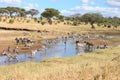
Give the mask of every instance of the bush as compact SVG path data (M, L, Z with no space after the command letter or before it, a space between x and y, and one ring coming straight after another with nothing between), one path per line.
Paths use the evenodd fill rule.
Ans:
M73 24L73 26L77 26L78 25L76 21L74 21Z
M3 22L6 22L6 19L3 19Z
M60 23L60 21L57 21L57 23Z
M37 18L34 18L34 21L37 22Z
M14 16L10 16L10 18L14 18Z
M42 26L43 25L47 22L41 22Z
M11 23L14 23L14 21L15 20L11 19L10 18L9 23L13 24Z
M107 28L111 28L111 25L108 25Z
M27 23L31 22L29 21L31 20L27 20Z
M70 23L71 22L67 22L68 26Z
M104 28L105 27L108 25L104 24Z
M37 22L40 23L39 19Z
M66 23L63 24L66 25Z

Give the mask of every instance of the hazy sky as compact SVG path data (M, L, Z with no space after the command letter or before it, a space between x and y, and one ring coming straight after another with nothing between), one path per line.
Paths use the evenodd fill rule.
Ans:
M37 9L41 12L46 8L54 8L58 9L61 13L61 14L66 15L71 15L77 13L84 14L82 13L93 12L98 12L104 15L105 16L116 16L120 17L120 0L0 0L0 7L14 6L21 7L27 9Z

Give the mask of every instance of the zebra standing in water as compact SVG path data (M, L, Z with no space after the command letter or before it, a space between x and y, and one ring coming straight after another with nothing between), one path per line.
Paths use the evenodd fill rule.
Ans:
M10 47L8 47L8 49L3 51L2 55L5 55L7 57L7 61L10 62L10 59L14 59L17 63L18 61L18 57L17 59L18 51L18 46L14 48L12 52L10 49ZM6 62L6 61L5 60L5 62Z

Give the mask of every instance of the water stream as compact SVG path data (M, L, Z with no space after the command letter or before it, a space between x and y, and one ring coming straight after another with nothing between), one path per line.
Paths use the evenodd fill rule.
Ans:
M47 40L42 41L41 43L48 45L49 46L48 47L39 51L33 56L32 55L32 58L30 54L19 54L18 56L19 62L18 61L17 63L19 63L28 61L39 62L45 59L52 58L61 58L62 57L75 56L79 54L77 53L82 54L80 53L85 53L83 48L81 47L80 46L77 50L76 47L76 45L72 43L76 40L71 39L73 38L68 38L70 39L67 39L66 45L65 45L63 40L62 39L58 39L57 43L55 44L48 44L47 41ZM11 62L5 62L6 60L6 56L0 56L0 65L3 66L13 64L15 64L16 62L14 61L11 60ZM105 38L120 38L120 36L108 36Z
M45 59L52 58L58 58L63 57L74 56L78 54L79 53L84 53L84 49L81 47L78 48L80 49L76 49L76 45L74 44L73 43L74 40L70 38L67 40L66 46L64 43L65 42L60 39L58 40L56 44L55 44L50 45L46 48L39 51L33 56L31 58L31 55L27 54L22 54L18 55L19 62L16 63L26 62L24 61L30 61L39 62ZM6 65L15 64L15 61L10 60L12 61L10 62L5 62L6 58L5 56L1 56L0 59L0 65ZM40 43L47 44L48 45L47 41L45 41L47 40L43 41Z

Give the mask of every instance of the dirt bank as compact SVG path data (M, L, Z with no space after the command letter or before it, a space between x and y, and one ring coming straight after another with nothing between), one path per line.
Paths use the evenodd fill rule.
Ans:
M0 30L0 56L3 51L4 49L5 51L8 47L9 45L11 49L13 49L17 46L19 47L19 53L30 53L31 50L36 50L41 48L43 44L40 43L41 40L48 39L52 39L56 36L51 36L45 35L41 36L39 32L29 32L29 35L25 36L24 37L24 33L23 35L24 31L9 30ZM20 44L20 45L16 45L15 39L16 37L19 38L25 38L23 37L35 39L35 41L36 41L34 45L30 47L24 47L24 45Z
M23 45L18 45L13 44L9 45L11 49L11 50L15 48L17 45L19 47L19 54L23 53L26 54L30 54L31 50L39 50L43 47L41 46L48 46L41 43L42 40L44 40L55 39L53 38L47 38L45 39L41 39L37 40L36 41L34 45L30 47L26 47ZM2 53L4 49L5 51L8 47L8 45L4 45L0 47L0 56Z

